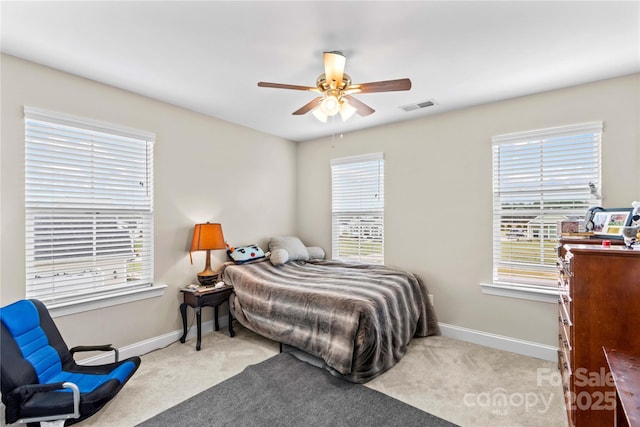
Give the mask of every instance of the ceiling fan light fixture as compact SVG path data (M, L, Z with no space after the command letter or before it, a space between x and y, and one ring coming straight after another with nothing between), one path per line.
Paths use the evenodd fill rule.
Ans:
M312 114L320 121L324 123L328 122L327 121L327 115L322 111L321 107L318 107L312 110Z
M343 99L339 112L344 123L345 122L353 116L353 115L357 110L356 108L351 105L345 100Z
M339 112L340 108L340 102L335 95L328 95L322 100L320 108L325 115L329 116L333 116Z

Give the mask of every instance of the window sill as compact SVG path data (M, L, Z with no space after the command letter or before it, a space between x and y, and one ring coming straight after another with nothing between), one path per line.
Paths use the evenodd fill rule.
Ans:
M543 302L557 304L559 296L559 289L550 287L529 285L508 284L500 283L480 283L481 291L484 294L508 297Z
M155 297L163 296L167 285L165 284L155 284L154 286L129 291L125 291L110 295L103 295L92 298L87 298L82 300L65 303L47 305L47 307L52 317L60 317L87 311L93 310Z

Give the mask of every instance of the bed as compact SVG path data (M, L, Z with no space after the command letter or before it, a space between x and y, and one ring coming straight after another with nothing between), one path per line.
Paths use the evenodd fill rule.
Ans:
M355 383L364 383L386 372L403 357L412 338L439 334L438 327L433 308L428 299L428 291L423 282L414 274L385 266L322 260L294 260L278 265L265 261L239 265L226 263L221 273L224 282L233 286L235 295L230 305L234 318L247 328L265 337L300 350L323 361L323 367L335 375Z

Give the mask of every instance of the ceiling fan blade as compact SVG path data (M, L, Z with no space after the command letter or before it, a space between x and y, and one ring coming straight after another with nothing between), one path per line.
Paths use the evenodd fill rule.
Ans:
M323 57L324 60L325 76L326 81L332 89L335 89L342 84L346 61L346 57L340 52L335 51L331 52L324 52Z
M366 116L371 114L375 112L375 110L353 97L349 95L342 96L347 100L349 104L355 108L357 113L362 116Z
M258 82L258 86L261 87L275 88L286 89L298 90L309 91L319 92L318 88L316 87L303 86L287 84L283 84L266 82Z
M398 91L402 91L411 89L411 80L407 78L403 78L405 79L390 80L366 83L351 85L346 88L344 92L351 93L368 93L379 92Z
M319 105L323 98L321 97L317 97L311 101L292 113L292 115L301 115L305 114L313 109Z

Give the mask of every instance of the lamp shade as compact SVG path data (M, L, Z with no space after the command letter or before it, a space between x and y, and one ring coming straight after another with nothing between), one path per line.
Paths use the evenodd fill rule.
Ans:
M194 228L193 238L191 247L191 251L212 250L226 249L224 238L222 231L221 224L217 223L206 223L204 224L196 224Z
M205 269L197 275L199 281L203 286L208 285L212 285L217 278L217 274L211 269L210 251L224 249L226 248L221 226L219 223L195 224L190 254L194 251L198 251L207 250Z

